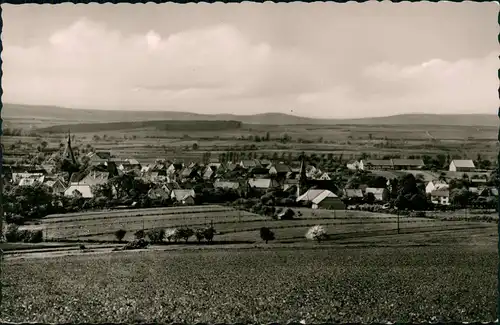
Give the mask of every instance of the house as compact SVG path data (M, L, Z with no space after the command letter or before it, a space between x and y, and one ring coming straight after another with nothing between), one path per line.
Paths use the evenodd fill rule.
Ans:
M384 160L361 160L359 164L359 169L364 170L389 170L394 168L393 165L392 160L388 159Z
M442 181L431 181L427 183L426 188L425 187L426 194L430 194L432 191L442 189L449 189L449 185Z
M86 155L89 159L89 164L92 165L98 165L103 164L108 161L112 158L111 153L107 151L98 151L94 152L91 152Z
M280 186L279 182L273 179L265 178L253 178L247 181L250 188L252 188L260 190L266 190L273 189L281 187Z
M419 159L392 159L392 164L395 170L403 170L420 169L426 166L423 161L423 160Z
M12 181L14 184L21 185L21 181L24 179L29 179L28 181L24 181L22 185L28 185L28 184L32 185L37 182L39 183L43 183L44 179L44 177L43 173L12 173Z
M450 194L449 189L446 188L434 190L430 193L431 197L431 202L438 205L449 205L450 203Z
M312 208L315 209L320 209L339 210L343 210L346 208L345 205L339 197L330 191L326 190L324 190L324 191L312 200Z
M213 185L214 185L214 188L233 189L236 190L240 187L240 184L238 182L228 181L224 181L218 180L220 181L215 181Z
M328 173L324 172L321 176L318 177L318 180L331 180L331 178Z
M473 171L475 170L475 166L473 161L471 160L454 160L450 163L449 167L449 171L462 171L464 172L469 171Z
M180 174L181 178L184 179L191 179L199 177L198 171L194 168L186 167L188 168L184 168Z
M352 170L356 170L360 169L360 162L356 161L353 161L346 164L347 169Z
M208 164L208 167L215 168L215 170L217 170L222 167L223 167L223 164L219 162L212 162Z
M345 209L345 206L339 197L332 192L328 190L322 189L309 189L309 190L297 198L297 202L303 202L307 204L312 204L312 208L315 209L321 208L324 209Z
M18 185L21 186L32 186L36 184L43 184L45 177L43 174L42 176L28 177L23 178L20 180Z
M48 188L49 187L51 192L57 194L62 194L66 190L66 186L64 182L64 181L59 178L55 180L46 181L45 184Z
M286 179L284 182L283 186L283 190L286 191L292 187L297 186L298 186L299 182L299 180L297 179Z
M53 175L55 171L55 166L50 164L42 164L42 168L44 169L46 175Z
M270 160L266 159L260 159L259 162L260 165L265 168L267 168L273 163Z
M248 173L250 177L257 178L266 178L269 174L269 169L262 167L253 167L255 168L251 168Z
M242 160L239 165L243 168L246 169L250 169L256 167L261 167L259 162L256 160Z
M308 165L305 170L307 179L308 178L313 178L316 174L320 172L315 166L309 165Z
M389 191L385 188L375 188L367 187L365 190L365 194L371 193L374 195L375 199L375 201L380 202L384 202L388 201L389 197Z
M150 199L154 199L158 200L167 199L170 197L169 193L166 191L161 187L157 187L149 190L147 195Z
M361 189L344 189L343 193L346 199L350 201L362 201L364 197L363 193Z
M176 190L181 189L181 188L178 183L174 182L168 182L170 183L163 184L161 187L161 189L167 193L169 195L171 195L172 191L178 189Z
M193 189L174 189L171 193L171 199L186 205L192 205L194 204L195 192Z
M109 172L92 171L80 181L80 183L85 184L92 185L90 186L101 185L107 183L109 178Z
M270 165L269 170L269 174L272 175L280 176L285 177L287 174L288 173L292 171L290 167L287 165L279 163L280 164L274 164Z
M215 176L216 170L216 168L215 167L207 166L204 170L202 176L203 179L207 180L211 179Z
M64 191L64 196L69 197L78 197L89 198L93 198L93 194L90 185L86 184L71 183L69 187Z

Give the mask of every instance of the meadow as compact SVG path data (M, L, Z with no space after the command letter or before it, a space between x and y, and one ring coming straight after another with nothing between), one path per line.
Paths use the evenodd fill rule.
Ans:
M294 220L278 220L248 212L227 207L214 205L201 206L112 211L104 211L46 216L38 227L42 227L46 239L62 241L67 240L110 242L116 241L114 233L121 229L128 231L123 240L128 241L134 240L134 233L139 230L148 230L158 228L177 228L181 227L202 228L212 224L217 231L214 241L227 243L236 242L243 242L252 243L261 242L259 231L261 227L269 227L274 231L278 242L305 242L305 234L309 228L315 225L322 225L327 228L332 240L379 236L397 233L398 223L396 215L358 211L315 210L303 208L294 209L296 215ZM491 223L458 218L455 220L448 217L443 221L439 215L434 215L429 218L401 216L399 220L400 233L436 232L441 231L490 228L496 226Z
M497 253L495 245L472 246L462 244L419 247L348 248L312 243L292 248L267 246L258 248L204 250L120 252L101 255L88 255L6 261L3 273L5 286L3 290L4 297L0 308L1 320L7 322L41 322L45 323L84 322L241 323L283 323L303 321L307 323L336 322L452 322L490 322L496 319L497 283Z
M344 159L358 158L361 152L378 156L391 155L428 155L447 154L475 159L479 152L484 158L493 159L498 151L497 136L497 127L487 126L406 125L261 125L243 124L241 128L232 130L202 131L193 130L187 131L146 129L131 129L76 133L73 144L82 148L89 144L99 150L109 150L119 158L136 158L142 163L150 163L159 158L193 161L201 161L204 152L211 152L212 158L218 158L219 153L229 151L251 153L258 157L262 155L296 155L303 151L319 155L326 154L343 155ZM3 136L7 160L14 160L31 153L44 140L48 142L48 148L58 148L60 143L64 143L66 134L54 134L40 133L40 137L14 136ZM251 139L256 137L265 137L268 132L271 141L259 142ZM285 135L291 137L290 141L283 143L280 139ZM97 135L99 139L93 137Z

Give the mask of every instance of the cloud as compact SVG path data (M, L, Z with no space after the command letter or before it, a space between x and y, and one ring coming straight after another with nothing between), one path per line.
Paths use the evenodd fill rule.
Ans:
M314 57L314 49L299 46L283 47L249 38L234 25L220 24L168 34L151 29L141 34L125 34L104 24L83 18L66 27L53 33L41 44L35 46L15 45L4 35L3 68L3 100L9 102L89 108L185 110L207 113L227 112L249 114L270 111L293 112L300 115L321 117L379 115L388 115L401 112L435 112L446 113L496 110L498 106L497 56L493 54L483 58L467 59L451 62L442 59L424 60L419 64L408 66L390 62L382 62L364 67L365 62L337 62L336 57L324 54Z
M498 57L494 52L483 58L464 59L453 62L437 59L432 59L416 65L406 66L384 62L366 67L358 78L360 82L331 88L326 91L299 94L297 100L302 107L321 108L327 107L336 112L348 112L342 116L352 116L353 111L358 118L367 115L387 115L399 113L490 113L495 114L499 106L498 89Z

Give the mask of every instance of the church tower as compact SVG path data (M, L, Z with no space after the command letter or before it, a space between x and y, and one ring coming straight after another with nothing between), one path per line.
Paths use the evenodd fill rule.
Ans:
M304 193L303 192L307 184L306 168L305 163L305 155L306 154L302 153L301 158L301 163L299 177L299 181L297 187L297 197Z
M71 146L71 135L69 129L68 132L68 138L66 147L63 153L62 159L67 161L73 165L76 166L77 164L77 162L74 155L73 150Z

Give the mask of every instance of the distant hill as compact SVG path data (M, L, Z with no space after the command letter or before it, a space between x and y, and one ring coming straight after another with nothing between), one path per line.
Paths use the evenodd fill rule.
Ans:
M200 114L184 112L156 111L124 111L102 110L74 109L51 106L36 106L4 103L2 111L2 117L5 121L23 119L34 121L38 120L51 120L53 124L96 123L151 121L165 121L169 120L190 121L237 121L248 124L288 125L297 124L328 125L338 124L381 125L406 125L410 124L431 125L474 126L490 126L495 127L499 126L496 114L458 114L448 115L426 114L406 114L383 117L371 117L356 119L317 119L278 113L270 113L251 115L213 114Z
M64 133L71 129L71 132L76 133L80 132L84 133L110 131L142 129L154 129L164 131L210 131L233 130L241 128L242 123L238 121L208 121L202 120L198 121L192 120L173 120L161 121L126 122L96 123L81 123L70 125L58 125L37 129L42 132L55 133Z

